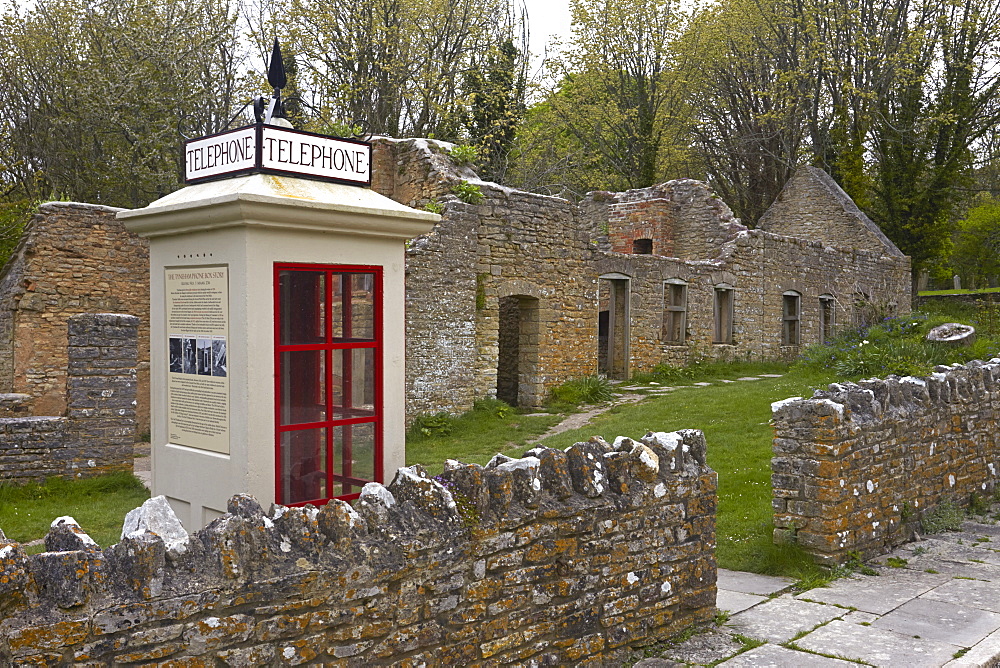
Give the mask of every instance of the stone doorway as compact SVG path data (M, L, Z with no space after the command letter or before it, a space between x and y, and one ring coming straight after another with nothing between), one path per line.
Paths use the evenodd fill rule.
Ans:
M497 398L515 407L539 406L542 400L538 371L539 306L537 298L520 295L499 298L498 358L497 371Z
M598 344L598 372L611 379L626 380L629 375L629 277L622 274L607 274L599 278L599 321Z

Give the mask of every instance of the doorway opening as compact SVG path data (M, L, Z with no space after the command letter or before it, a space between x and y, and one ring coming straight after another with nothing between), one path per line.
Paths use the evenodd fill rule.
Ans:
M498 353L497 376L497 398L515 407L527 407L540 405L542 399L538 373L538 298L520 295L501 297L499 305Z
M629 277L622 274L608 274L600 277L599 286L598 372L611 379L626 380L629 375L629 305Z

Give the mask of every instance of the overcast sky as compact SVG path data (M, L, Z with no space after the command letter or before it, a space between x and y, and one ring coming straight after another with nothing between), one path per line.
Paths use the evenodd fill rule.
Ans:
M545 48L553 35L559 36L563 42L567 42L570 34L570 13L568 0L523 0L529 16L530 42L529 47L537 64L544 54Z

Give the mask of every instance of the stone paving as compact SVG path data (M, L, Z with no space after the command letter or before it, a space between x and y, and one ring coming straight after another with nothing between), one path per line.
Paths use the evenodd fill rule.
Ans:
M960 531L934 535L907 545L869 564L879 575L856 574L830 582L829 586L798 592L790 579L719 570L717 608L732 613L723 625L698 634L664 652L660 658L647 658L635 664L638 668L693 665L797 667L866 665L894 667L946 666L950 668L982 668L1000 665L1000 525L985 517L980 522L966 521Z

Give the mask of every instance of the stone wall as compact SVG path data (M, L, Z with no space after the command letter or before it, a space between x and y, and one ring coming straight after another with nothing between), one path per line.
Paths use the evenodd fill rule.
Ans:
M714 615L716 587L715 540L716 476L705 464L705 441L700 431L648 434L641 444L618 438L614 447L597 438L562 451L538 448L517 461L499 455L486 467L449 462L443 475L431 479L418 466L400 470L391 485L367 484L355 508L336 500L319 509L274 507L266 514L250 496L233 497L228 514L188 537L161 496L129 514L121 543L101 550L69 517L57 520L46 539L47 552L27 557L20 545L0 539L0 663L24 665L157 663L178 666L240 666L318 664L335 666L574 665L617 665L633 647L669 637Z
M946 502L967 506L973 495L987 496L995 492L1000 468L1000 358L986 363L975 361L963 366L939 367L929 378L892 377L831 386L808 399L793 398L773 404L775 432L772 472L775 542L800 544L822 563L843 563L853 552L865 557L882 554L910 538L921 517Z
M856 205L829 174L816 167L804 166L799 168L785 186L775 202L758 221L757 228L778 234L814 240L845 249L869 249L880 246L884 247L889 255L904 257L902 253Z
M0 276L0 391L32 396L32 409L36 415L57 416L66 414L67 342L67 319L74 314L101 312L124 313L140 317L137 415L140 434L149 430L149 375L148 324L149 320L148 247L146 242L127 231L115 217L116 209L102 206L64 202L51 202L42 205L28 226L17 249Z
M809 200L811 225L821 227L824 219L845 230L860 227L848 246L840 247L829 241L745 229L707 185L687 179L621 193L593 192L579 204L482 182L467 168L451 164L446 144L429 140L379 140L375 144L376 190L414 207L435 201L443 207L442 220L431 233L415 239L407 251L407 410L409 419L420 413L466 411L478 397L502 395L522 406L539 405L552 387L571 378L606 372L619 379L662 363L681 365L702 359L777 359L795 356L803 346L821 341L821 297L834 305L836 327L855 326L862 306L888 314L909 311L909 260L879 235L841 190L821 179L813 189L792 188L785 201ZM665 281L679 281L687 284L686 327L681 342L664 337ZM722 285L733 290L733 334L731 343L715 343L715 290ZM782 340L784 293L799 294L798 342L786 346ZM482 189L483 201L477 205L459 201L451 189L463 179ZM652 254L632 254L635 239L652 239ZM617 294L615 318L605 317L612 289ZM501 310L517 301L517 319ZM619 357L610 369L606 360L609 350ZM812 229L800 220L799 232Z
M0 482L40 482L49 477L73 477L102 475L114 471L132 471L133 444L136 438L137 344L139 321L135 316L111 314L81 314L68 318L68 370L66 402L68 409L65 417L0 417Z

